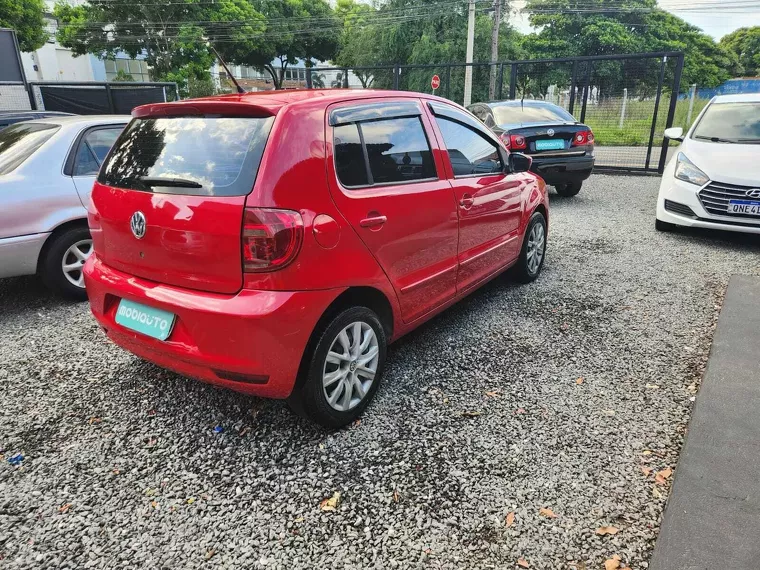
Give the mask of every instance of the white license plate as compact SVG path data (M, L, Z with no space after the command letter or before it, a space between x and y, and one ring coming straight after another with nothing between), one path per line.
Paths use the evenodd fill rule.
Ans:
M760 216L760 201L746 200L730 200L727 208L729 213L754 216Z

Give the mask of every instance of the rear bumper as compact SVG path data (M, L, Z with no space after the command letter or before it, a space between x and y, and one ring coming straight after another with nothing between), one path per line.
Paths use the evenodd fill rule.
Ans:
M92 313L112 341L140 357L183 375L248 394L271 398L285 398L291 394L304 350L316 324L326 308L344 290L338 289L293 292L244 290L232 295L200 292L143 280L106 266L93 254L83 269ZM121 297L176 314L175 326L166 341L160 341L130 330L115 322L115 314Z
M595 160L594 156L586 154L582 156L568 157L544 157L531 155L533 159L531 171L539 175L550 185L571 183L572 182L580 182L587 179L593 171Z

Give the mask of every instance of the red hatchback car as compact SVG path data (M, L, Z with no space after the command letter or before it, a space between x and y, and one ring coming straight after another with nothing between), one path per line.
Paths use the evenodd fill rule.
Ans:
M335 427L354 421L375 394L384 368L386 346L511 266L519 281L533 281L541 271L546 247L548 200L544 182L529 172L530 158L508 151L494 135L466 110L444 99L414 93L336 90L307 90L234 95L141 106L106 158L93 190L89 220L95 249L84 270L92 312L108 336L118 345L165 368L243 393L287 400L295 411L322 425Z

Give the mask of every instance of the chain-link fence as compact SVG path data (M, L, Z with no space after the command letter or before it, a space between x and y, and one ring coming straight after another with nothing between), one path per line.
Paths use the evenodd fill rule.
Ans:
M114 82L110 83L98 82L30 82L29 87L31 96L26 101L33 101L35 109L65 112L84 115L95 114L129 114L134 107L145 104L177 100L178 94L177 84L169 82Z

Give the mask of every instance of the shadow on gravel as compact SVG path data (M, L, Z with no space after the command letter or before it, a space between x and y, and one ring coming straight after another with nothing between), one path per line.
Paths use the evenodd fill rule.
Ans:
M74 302L62 300L45 287L39 278L31 276L15 278L0 279L0 319L36 309L52 309L63 306L75 304Z
M688 228L682 227L668 234L676 239L687 240L692 240L696 239L703 243L713 245L722 249L754 251L760 248L760 235L698 228Z

